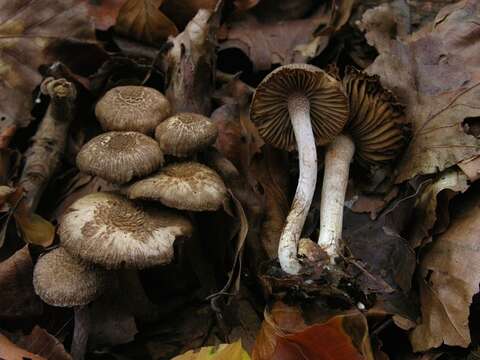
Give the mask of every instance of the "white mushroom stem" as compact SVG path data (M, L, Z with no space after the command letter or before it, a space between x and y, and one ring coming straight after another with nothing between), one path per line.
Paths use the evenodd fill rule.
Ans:
M78 306L74 307L74 329L72 342L71 349L71 353L73 360L84 360L87 348L88 339L90 328L90 315L88 305Z
M342 236L343 214L343 210L349 175L349 169L355 150L355 146L351 138L347 135L342 135L338 136L327 148L325 159L324 175L321 198L320 215L320 231L318 244L329 256L331 264L335 263L335 258L340 254L340 241Z
M290 274L296 274L300 271L301 266L297 258L297 247L306 218L313 198L317 175L317 158L315 142L310 117L310 109L309 100L304 96L300 94L298 95L290 96L288 102L288 109L297 145L299 158L299 177L296 191L279 243L278 255L281 266L284 271Z

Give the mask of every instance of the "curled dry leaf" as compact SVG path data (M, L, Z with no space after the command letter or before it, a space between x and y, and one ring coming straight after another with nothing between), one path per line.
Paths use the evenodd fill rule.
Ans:
M415 214L409 238L411 246L415 248L422 245L429 240L441 209L448 211L448 206L449 202L455 195L468 189L467 178L465 174L453 168L445 171L433 182L428 185L422 192L415 206ZM437 225L436 234L446 229L448 225L448 219L441 219L442 223Z
M0 335L0 359L17 360L23 360L27 359L36 360L47 360L46 358L36 355L21 348L11 342L8 338L1 334Z
M305 62L321 53L327 45L331 34L341 28L349 18L353 2L349 0L336 1L330 0L323 3L307 18L284 21L278 19L271 21L264 17L260 19L250 12L227 23L227 33L221 38L220 49L238 48L249 57L253 64L254 71L271 69L272 64L286 64L296 62Z
M94 27L88 15L88 10L84 3L73 0L43 0L35 1L14 0L1 2L0 7L0 47L2 51L0 58L0 67L2 71L0 75L0 138L4 138L6 133L13 133L15 128L25 126L31 121L31 95L34 89L41 81L42 77L37 70L41 65L60 60L69 66L82 63L82 71L86 71L88 66L94 62L100 63L105 57L99 56L100 48L95 39ZM68 51L64 50L67 45Z
M160 10L160 6L163 4L164 0L127 0L120 9L118 15L115 27L116 31L121 34L152 45L160 46L169 36L176 35L178 32L176 25Z
M366 71L371 74L379 74L384 86L394 92L406 106L406 115L412 122L412 140L399 166L397 182L401 182L422 174L430 174L441 171L466 159L470 159L480 154L480 140L466 133L462 124L465 119L480 116L480 110L477 105L480 100L480 63L474 55L480 51L480 42L477 35L480 27L480 3L474 0L464 0L443 9L437 16L431 28L422 30L407 37L403 40L384 39L381 44L375 43L380 54L374 62ZM371 29L366 36L375 31Z
M477 189L471 188L476 191L467 192L456 204L460 207L453 212L451 224L447 231L434 240L431 246L426 252L419 266L419 276L422 318L421 323L411 332L411 341L414 351L424 351L439 346L443 343L447 345L466 347L471 343L469 324L470 305L472 301L472 297L478 292L478 285L480 281L480 253L478 245L478 240L480 232L480 196Z
M270 360L309 359L326 360L330 359L367 360L374 360L370 345L367 321L361 313L355 312L334 316L325 322L312 325L307 325L304 320L300 308L288 306L281 302L276 302L273 307L271 313L265 313L265 319L259 332L252 354L252 360Z
M0 288L2 294L0 298L0 318L23 318L40 315L42 311L43 307L42 303L35 293L32 282L33 272L33 265L27 245L9 258L0 263Z
M30 335L23 336L17 341L17 345L18 345L27 350L44 357L49 360L72 360L72 357L68 354L63 345L58 339L43 329L38 326L35 326L32 331Z

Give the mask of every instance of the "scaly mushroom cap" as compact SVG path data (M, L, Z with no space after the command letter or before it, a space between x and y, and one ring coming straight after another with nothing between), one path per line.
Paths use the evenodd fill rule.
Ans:
M289 97L293 95L305 95L310 102L310 114L313 131L317 145L324 145L332 141L342 130L347 121L349 111L347 98L340 82L322 70L314 66L305 64L290 64L278 68L272 72L258 85L252 101L250 113L252 120L256 125L260 134L266 142L276 147L287 150L293 150L296 146L294 134L289 115L288 104Z
M350 119L345 130L350 134L355 144L355 157L359 164L365 167L378 163L384 163L394 159L401 153L407 143L409 129L408 124L403 112L403 107L398 104L393 94L381 86L378 76L370 76L352 68L348 68L344 77L343 82L350 101Z
M179 157L186 157L203 150L214 143L217 137L218 133L216 125L203 115L192 113L179 113L167 119L158 125L155 132L155 136L163 152L167 154Z
M172 259L174 254L173 244L176 238L183 236L190 237L193 231L192 225L188 219L172 210L143 207L136 203L118 194L98 192L90 194L79 199L70 206L63 215L58 230L62 246L71 254L88 262L101 265L108 268L129 267L142 268L169 263Z
M151 134L157 125L169 115L171 110L170 103L162 93L152 88L140 86L119 86L108 91L98 102L95 108L95 114L100 123L105 130L134 131Z
M132 199L142 199L159 201L169 207L183 210L196 211L214 211L219 209L223 204L227 196L227 190L223 181L216 172L203 164L192 162L170 164L165 167L157 174L141 180L133 184L127 191L128 196Z
M107 271L91 265L86 265L70 255L66 250L60 247L53 250L40 257L35 266L33 276L33 283L35 291L40 298L46 303L53 306L62 307L69 307L85 305L96 299L102 292L105 288L107 283Z
M163 155L157 142L151 138L143 134L136 132L106 132L92 139L84 145L78 154L76 159L77 167L82 171L105 179L113 183L125 183L136 177L148 175L158 169L164 163Z

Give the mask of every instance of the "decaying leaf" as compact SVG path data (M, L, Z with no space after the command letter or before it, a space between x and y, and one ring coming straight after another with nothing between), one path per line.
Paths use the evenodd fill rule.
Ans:
M171 360L251 360L248 354L242 347L241 341L238 341L232 344L222 344L217 347L213 347L213 346L201 348L198 352L192 350L188 352L175 357Z
M479 179L480 179L480 156L479 156L472 159L465 160L459 163L458 165L468 178L470 182L473 182Z
M191 19L195 16L200 9L204 9L206 10L213 11L218 1L216 0L184 0L180 1L176 0L164 0L161 9L176 25L179 30L183 30Z
M26 246L4 261L0 263L0 287L1 291L0 302L0 318L23 318L40 315L42 311L43 307L42 303L35 293L32 282L33 272L33 265L28 248Z
M470 344L469 315L473 295L479 291L480 273L480 254L478 246L478 242L480 231L480 209L479 205L480 197L478 191L466 192L457 203L458 208L452 211L452 221L447 231L434 240L431 246L425 253L419 267L419 278L422 313L421 323L411 332L411 340L414 351L425 351L439 346L443 343L447 345L466 347Z
M480 42L477 35L480 24L480 4L474 0L465 0L443 9L437 16L432 27L422 30L407 37L403 40L385 38L381 44L374 44L381 53L367 70L368 74L379 74L383 85L393 91L406 106L406 115L412 121L413 129L411 142L399 166L397 181L401 182L421 174L431 174L441 171L466 159L470 159L480 154L480 140L464 132L463 121L468 118L480 116L480 111L477 105L480 100L480 63L474 55L480 50Z
M460 192L464 192L468 189L467 178L463 173L452 168L441 173L437 179L429 184L422 192L415 206L415 214L409 238L411 246L416 247L422 245L430 239L435 224L440 210L447 209L450 199ZM437 233L446 229L448 225L448 219L441 219L443 220L438 229L436 229Z
M238 48L249 57L252 62L255 71L270 69L272 64L286 64L294 62L305 62L322 52L328 44L330 34L338 30L348 20L353 3L351 0L333 1L329 0L321 3L312 15L304 19L296 19L285 21L285 19L274 19L269 21L267 16L259 18L251 13L245 14L227 24L228 32L221 39L220 50L232 48ZM279 6L275 1L275 6Z
M4 137L6 132L12 132L15 128L27 125L31 119L30 111L32 107L31 95L34 89L41 81L41 76L38 70L40 65L50 63L56 60L60 60L68 65L82 63L82 71L88 71L88 66L93 62L101 63L104 59L100 56L99 47L95 39L93 23L89 20L87 8L84 3L73 0L43 0L35 1L13 0L1 2L0 7L0 47L2 51L0 58L0 137ZM68 51L64 50L68 45Z
M30 335L23 336L17 341L17 345L31 352L39 355L44 357L48 360L72 360L72 357L68 354L63 345L58 339L43 329L38 326L35 326L32 331Z
M94 20L96 28L102 30L107 30L115 24L119 11L122 6L127 0L83 0L88 7L89 14Z
M28 243L45 247L52 245L55 237L55 227L48 221L39 215L28 211L21 203L14 213L15 220L23 236L23 239Z
M47 360L46 358L39 356L20 348L14 344L10 341L4 335L0 334L0 359L17 360L23 360L27 359L36 360Z
M120 9L118 15L115 30L122 35L159 47L169 36L176 35L178 32L176 25L159 9L164 0L127 0Z
M327 360L331 359L360 360L374 360L371 349L366 319L361 313L357 312L334 316L327 321L322 323L311 325L305 324L300 308L288 306L280 302L276 302L273 307L271 313L265 313L265 319L258 335L252 355L252 360L269 360L273 359L280 360L307 359Z

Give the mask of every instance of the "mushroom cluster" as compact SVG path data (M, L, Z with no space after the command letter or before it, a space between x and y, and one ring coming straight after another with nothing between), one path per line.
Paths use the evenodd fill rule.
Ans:
M350 162L355 157L360 166L367 167L392 161L400 154L406 143L406 122L401 108L396 102L391 93L382 88L377 78L371 77L352 69L347 69L343 81L312 65L300 64L290 64L278 68L271 73L259 84L254 95L251 106L251 117L265 141L276 147L286 150L297 149L299 160L299 178L296 192L279 241L278 257L282 269L289 274L297 274L302 269L297 254L301 233L313 198L317 175L317 158L316 145L326 146L325 165L320 214L320 231L318 245L329 257L332 264L340 253L344 200L348 182Z
M86 305L97 298L107 287L106 277L109 269L116 272L127 295L134 315L144 321L155 319L159 312L159 307L148 300L140 282L137 270L170 263L174 256L174 241L180 238L190 238L194 231L190 217L184 212L215 211L222 207L227 197L227 189L221 177L212 169L196 161L197 154L216 142L217 128L207 117L198 114L188 113L171 114L169 101L156 89L140 86L122 86L111 89L97 103L95 113L105 132L93 138L82 147L77 156L76 163L80 171L99 177L119 186L119 191L91 193L75 201L62 215L59 226L60 247L41 256L35 267L34 280L36 292L47 303L54 306L74 307L76 323L88 323L88 309ZM77 343L71 345L75 358L81 359L84 353L87 339L74 335Z

